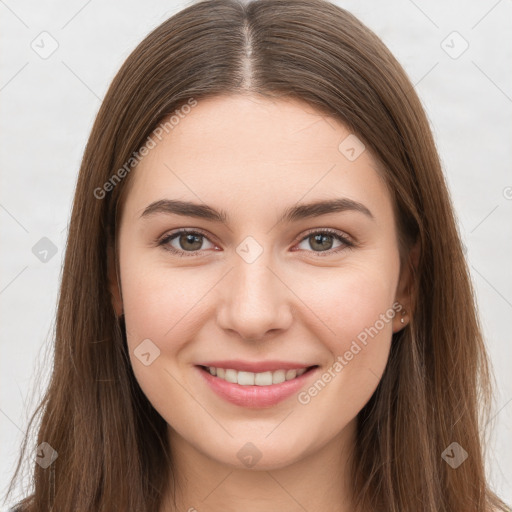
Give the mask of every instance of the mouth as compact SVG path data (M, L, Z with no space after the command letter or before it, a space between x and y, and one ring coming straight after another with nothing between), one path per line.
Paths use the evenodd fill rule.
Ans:
M294 365L297 368L284 368L280 367L276 369L257 372L207 365L195 365L197 370L203 382L206 382L208 388L221 398L235 405L248 408L267 408L275 405L300 391L319 369L319 365L307 366Z
M228 368L224 368L212 366L208 366L198 365L202 370L217 378L233 384L237 384L243 386L270 386L293 380L318 367L317 365L292 369L278 369L273 371L255 372L245 371Z

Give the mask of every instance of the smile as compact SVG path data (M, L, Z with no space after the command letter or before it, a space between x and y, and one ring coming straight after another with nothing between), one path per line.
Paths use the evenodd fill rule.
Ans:
M210 367L202 367L204 370L209 371L210 374L228 382L238 384L244 386L250 386L254 385L259 386L270 386L274 384L279 384L283 382L292 380L300 376L306 372L309 368L291 369L287 370L281 369L272 372L268 371L257 373L245 371L238 371L234 369L230 369Z
M299 392L319 370L318 365L308 367L268 370L260 372L255 372L210 366L197 365L196 368L202 381L206 383L208 389L212 391L219 397L238 406L252 408L266 408L271 407Z

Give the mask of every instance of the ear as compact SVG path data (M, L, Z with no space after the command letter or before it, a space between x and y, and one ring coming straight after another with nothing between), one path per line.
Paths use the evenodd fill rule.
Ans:
M113 246L109 242L107 250L107 263L108 285L111 295L112 305L117 316L120 317L123 313L123 308L120 284L120 280L118 279L118 275L115 257L115 251Z
M419 239L410 250L405 260L403 267L401 271L396 293L395 301L401 305L401 310L398 311L393 320L393 333L398 332L407 325L414 311L415 306L414 302L416 281L415 278L415 272L418 267L421 249Z

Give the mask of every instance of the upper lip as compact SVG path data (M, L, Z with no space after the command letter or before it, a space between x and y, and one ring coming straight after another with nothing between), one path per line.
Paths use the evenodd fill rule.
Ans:
M254 362L238 360L224 360L220 361L211 361L203 362L198 365L202 366L229 369L233 369L239 371L244 371L258 373L269 371L296 369L308 368L315 365L306 365L300 362L280 361L272 360L274 361L268 361Z

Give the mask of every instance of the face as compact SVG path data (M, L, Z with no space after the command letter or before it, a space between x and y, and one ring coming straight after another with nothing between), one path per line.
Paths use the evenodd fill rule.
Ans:
M239 467L249 467L247 456L259 456L258 469L283 467L331 444L355 425L356 417L376 389L387 362L393 332L403 327L397 301L404 303L405 280L400 265L397 237L390 194L377 171L377 162L345 126L297 100L270 100L252 96L228 96L201 100L143 159L133 173L124 199L118 234L120 285L112 288L118 313L124 312L131 363L141 389L175 435L213 460Z

